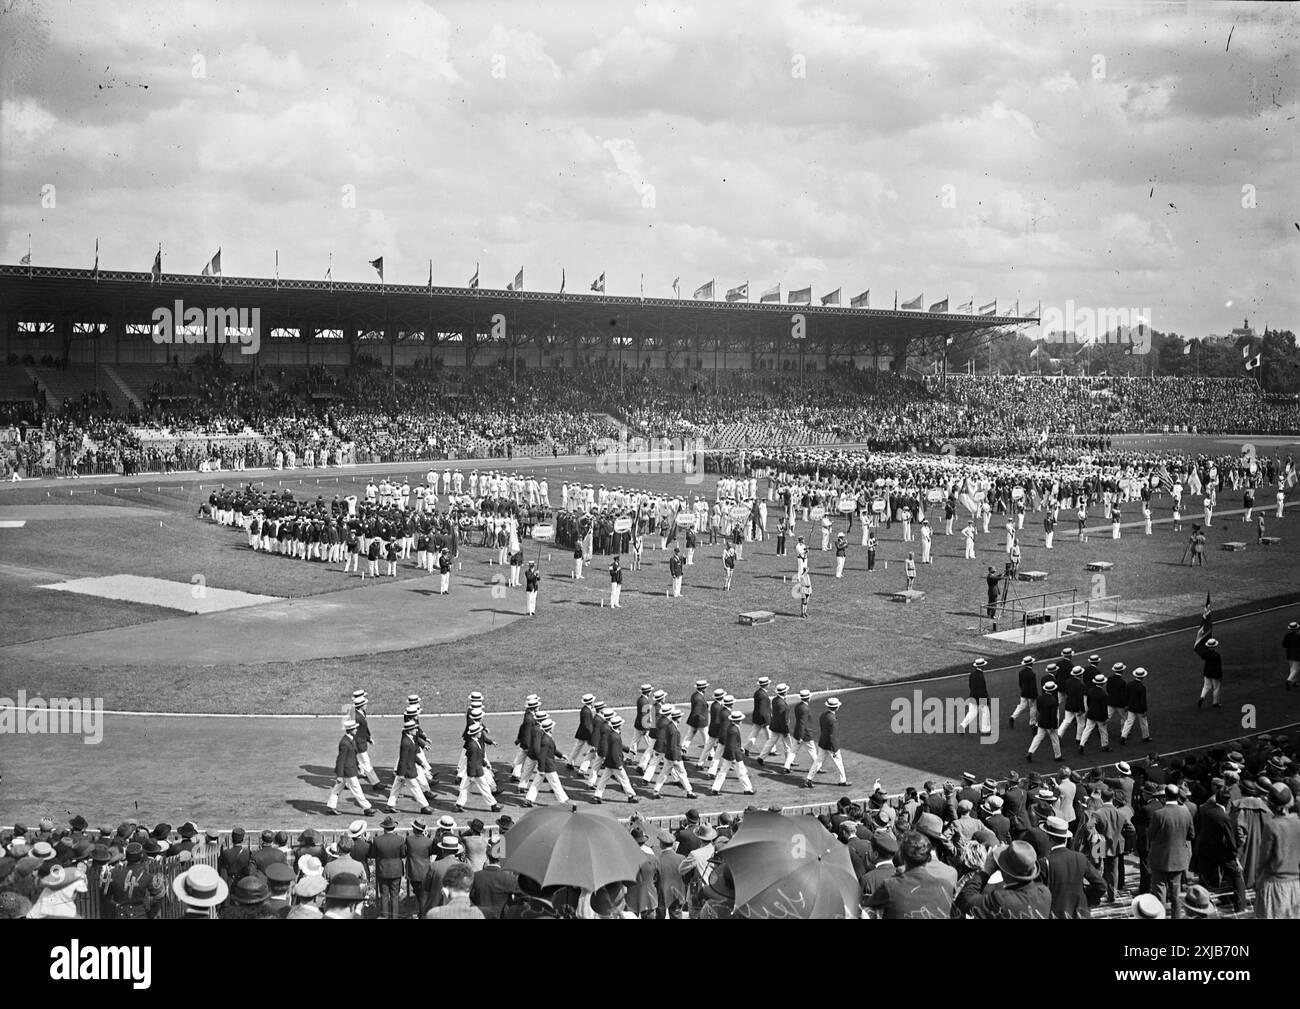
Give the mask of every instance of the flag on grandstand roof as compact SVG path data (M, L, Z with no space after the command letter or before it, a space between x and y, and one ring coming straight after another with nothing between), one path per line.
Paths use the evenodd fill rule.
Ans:
M92 278L98 281L99 277L98 259L99 253L98 244L98 239L96 239L95 246L95 256L94 265L92 269Z
M377 272L382 284L384 277L384 268L383 255L373 260L370 260L369 263Z
M820 300L822 305L834 305L838 306L840 302L841 288L837 288L835 291L823 296Z
M596 280L593 281L590 287L591 291L602 293L605 293L606 287L606 275L603 271Z
M727 291L725 298L727 302L743 301L748 301L749 295L749 287L748 282L745 282Z
M220 247L217 251L202 269L201 276L207 277L212 276L221 277L221 251Z
M524 275L524 270L522 265L515 276L514 280L507 285L507 291L517 292L523 291Z
M158 282L161 277L161 245L160 243L151 268L151 276L152 282Z
M855 308L869 308L869 301L870 289L866 289L860 294L851 298L850 307Z
M1246 361L1245 368L1247 371L1251 371L1260 367L1261 363L1262 354L1256 354L1254 357Z
M993 315L997 314L997 302L996 299L994 301L980 307L977 314L984 315Z
M327 268L324 280L332 284L332 250L329 254L329 258Z
M811 304L811 300L812 288L809 286L799 290L792 290L788 292L787 303L792 304Z
M432 261L430 258L429 263L428 283L427 285L429 290L432 291L433 285Z
M696 300L712 300L714 297L714 290L715 280L712 280L700 286L694 292L692 297Z
M278 248L275 251L275 256L274 277L276 286L278 287L279 279Z
M680 290L679 286L680 282L680 277L676 277L672 283L672 289L676 297L680 298Z
M561 283L559 293L562 294L564 293L566 282L566 271L562 266L562 272Z
M1190 355L1192 351L1193 342L1188 341L1184 346L1182 351L1183 355Z
M1029 355L1029 359L1032 360L1037 357L1040 353L1042 347L1036 345L1031 351Z
M643 271L640 275L640 295L643 300L644 298L644 275Z
M29 233L28 252L20 260L20 265L25 265L29 267L29 273L32 265L31 258L31 236Z
M945 299L930 305L928 311L934 313L947 313L948 309L948 299L946 296Z
M970 299L955 309L956 314L971 314L973 309L973 299Z
M1243 360L1249 359L1250 355L1250 344L1248 340L1241 348L1242 356Z
M780 286L779 283L767 289L760 294L760 303L765 303L774 302L779 303L780 299Z
M923 293L915 298L905 302L900 306L904 310L921 310L924 303L924 298Z
M477 289L479 286L479 265L477 262L474 272L468 283L468 287L471 289Z

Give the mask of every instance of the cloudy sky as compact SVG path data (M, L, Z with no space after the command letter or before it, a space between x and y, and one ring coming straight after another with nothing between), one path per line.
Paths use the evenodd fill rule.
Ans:
M424 283L465 284L479 261L484 287L503 287L522 264L528 288L582 290L603 270L613 293L665 295L678 275L685 293L714 276L720 287L813 286L816 297L843 285L845 300L869 286L873 308L912 298L992 301L1148 309L1156 329L1196 336L1251 321L1300 330L1300 174L1297 156L1297 13L1286 5L801 2L446 2L312 0L128 3L5 0L0 30L0 261L16 263L32 242L34 264L90 267L97 237L104 269L147 270L161 241L166 272L196 272L220 245L226 274L271 276L277 248L282 277L322 278L332 251L335 279L373 279L365 260L383 254L389 283Z

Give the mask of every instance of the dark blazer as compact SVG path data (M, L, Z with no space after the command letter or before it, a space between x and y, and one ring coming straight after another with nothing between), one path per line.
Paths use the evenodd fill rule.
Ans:
M709 706L704 694L700 690L695 690L690 697L690 711L687 717L687 726L694 728L701 728L709 725Z
M794 718L792 735L795 742L804 742L812 739L812 730L811 707L807 702L800 700L794 706Z
M424 833L419 834L412 832L406 837L406 876L413 890L421 885L427 872L434 846L433 838L429 835Z
M232 886L247 874L251 858L250 848L242 844L229 847L221 851L218 857L218 868L220 877Z
M1195 828L1194 857L1198 873L1205 874L1238 857L1238 842L1236 829L1227 810L1216 803L1207 803L1198 809L1194 824Z
M1051 892L1051 917L1056 918L1090 918L1089 894L1096 900L1104 892L1105 884L1100 872L1084 854L1062 846L1051 850L1042 862L1044 869L1041 878Z
M772 699L765 688L759 687L753 695L753 704L752 723L757 727L769 725L772 717Z
M519 879L515 873L490 864L474 874L470 894L471 903L482 910L486 918L497 918L509 897L519 891Z
M335 776L341 778L350 778L359 776L356 741L350 736L346 734L340 738L334 770Z
M398 763L396 769L396 776L404 778L413 778L417 777L419 769L417 758L417 746L413 733L404 732L401 738Z
M723 751L723 760L742 763L744 755L741 737L741 733L738 723L730 722L722 729Z
M1037 879L1026 883L1004 882L988 886L989 875L980 870L970 874L956 899L957 907L964 913L979 919L1018 919L1039 920L1051 917L1052 898L1048 887Z
M556 752L556 746L552 735L548 732L539 730L535 740L535 747L537 755L537 769L539 774L548 774L557 771Z
M1191 812L1183 804L1166 802L1151 811L1147 826L1148 862L1150 869L1154 871L1170 872L1185 871L1190 865L1192 842L1195 836L1195 829Z
M406 842L402 835L392 832L385 832L374 838L372 845L376 878L380 880L400 879L404 874L406 854Z
M836 712L827 709L820 717L818 745L821 749L831 752L837 752L839 748Z
M777 695L771 701L771 715L770 728L775 735L789 735L789 706L787 701L783 696Z

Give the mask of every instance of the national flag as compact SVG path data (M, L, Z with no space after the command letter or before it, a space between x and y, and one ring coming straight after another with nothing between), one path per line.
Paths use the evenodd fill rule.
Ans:
M1029 355L1029 360L1032 360L1039 356L1041 349L1039 346L1035 346L1031 351Z
M1185 356L1191 355L1193 345L1191 342L1187 342L1184 346L1181 353Z
M901 306L901 310L922 310L924 303L924 298L923 293L915 298L905 302Z
M468 283L468 287L471 289L477 289L480 283L479 276L479 264L476 262L476 267L474 272Z
M838 306L840 302L841 288L837 288L835 291L823 296L820 300L822 305L834 305Z
M276 286L278 287L279 279L278 250L277 248L275 251L275 261L274 274ZM382 267L381 269L381 279L382 277Z
M946 296L945 299L930 305L928 311L932 313L947 313L948 309L948 299Z
M517 293L523 291L524 275L524 270L522 265L512 282L508 283L507 287L507 291L511 291Z
M1243 360L1247 360L1250 356L1250 351L1251 349L1249 341L1241 347L1242 356Z
M98 256L99 256L98 239L96 239L95 248L95 256L94 265L92 269L92 278L98 281L99 277Z
M1193 466L1188 478L1188 484L1191 495L1196 496L1201 495L1203 487L1198 470Z
M764 291L760 295L760 303L768 303L772 302L779 303L780 299L780 285L778 284Z
M869 301L870 289L866 289L860 294L852 298L850 302L850 307L855 308L869 308Z
M680 277L676 277L672 284L672 289L674 293L675 297L680 298Z
M433 285L432 260L430 258L429 262L428 283L427 285L429 290L432 291Z
M324 280L332 284L332 250L329 254L327 269Z
M798 290L792 290L788 292L787 299L787 303L792 304L811 304L812 288L811 286Z
M220 247L215 254L203 268L201 272L202 277L212 276L221 277L221 251Z
M601 293L605 293L606 287L606 276L604 272L602 272L597 279L593 281L590 287L591 291Z
M20 265L31 266L31 254L30 250L20 258Z
M698 287L693 294L693 299L698 300L713 300L715 281L711 279L710 281Z
M994 301L980 307L978 311L979 315L997 315L997 304L996 299Z
M560 286L559 293L562 294L564 293L566 284L566 273L565 268L562 267L561 285Z
M384 262L382 256L368 262L370 266L376 270L381 281L383 284L384 276Z
M743 301L748 301L749 295L749 287L748 282L745 282L727 291L725 298L727 302Z
M156 283L160 281L162 268L161 261L161 244L160 244L151 268L151 280Z
M644 300L644 273L640 273L640 297Z
M956 314L972 314L973 306L973 299L971 299L954 309Z
M1161 490L1167 493L1171 492L1174 485L1174 481L1170 473L1166 464L1162 464L1157 473Z
M1213 625L1210 593L1208 591L1203 609L1202 619L1195 638L1194 649L1199 650L1203 643L1213 636Z
M1257 354L1245 363L1245 371L1251 371L1260 367L1261 365L1262 354Z

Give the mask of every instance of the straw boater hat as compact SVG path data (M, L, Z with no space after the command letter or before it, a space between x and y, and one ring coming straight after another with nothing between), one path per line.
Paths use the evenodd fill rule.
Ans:
M200 863L177 875L172 884L173 891L178 900L189 907L202 908L214 907L224 902L229 894L228 884L219 875L216 869L204 863Z

